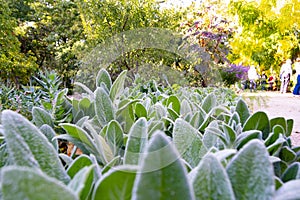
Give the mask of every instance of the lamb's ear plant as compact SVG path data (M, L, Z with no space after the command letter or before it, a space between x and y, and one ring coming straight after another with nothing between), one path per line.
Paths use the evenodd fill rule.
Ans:
M101 87L102 82L104 85L105 83L106 88L109 90L110 90L112 85L112 81L110 76L108 72L103 68L100 70L99 71L96 78L96 87Z
M55 200L63 198L69 200L75 200L80 198L74 192L61 182L53 177L49 177L41 171L37 170L34 168L25 167L17 166L8 166L1 169L1 188L2 196L3 200L24 199L29 199L33 200L44 199Z
M214 154L208 152L201 161L198 166L193 169L188 175L193 185L194 190L196 199L225 199L234 200L235 196L228 175L225 170L221 163Z
M2 140L0 144L0 199L61 199L119 199L271 199L300 198L299 191L300 166L299 161L300 147L292 146L290 137L293 124L293 120L282 118L270 119L263 111L251 114L245 101L239 99L227 90L212 88L197 89L187 88L176 90L159 86L154 81L125 88L126 70L113 83L106 70L102 69L97 76L96 90L92 91L85 86L81 85L89 93L80 99L67 98L64 92L58 93L57 99L63 103L66 98L73 111L68 113L71 118L57 118L62 104L55 104L58 108L34 108L33 123L16 113L8 110L1 112L0 136ZM58 154L57 139L67 140L75 144L74 152L78 148L82 151L81 155ZM64 167L61 161L65 161Z
M95 94L95 112L98 120L101 126L103 127L109 123L110 121L115 119L115 110L112 101L107 93L103 88L100 87L96 89Z
M39 129L21 115L9 110L2 111L2 117L3 133L5 138L5 142L9 157L9 163L12 165L25 166L37 169L42 171L48 175L64 182L64 183L68 183L70 179L66 173L63 167L53 146Z
M228 165L226 169L235 194L236 199L272 199L275 191L274 178L273 166L269 159L269 155L263 143L259 140L256 139L251 141L242 148L232 159Z
M148 139L147 135L148 131L147 122L145 118L141 118L135 122L131 128L129 133L128 135L128 139L126 145L124 156L124 163L130 165L138 165L140 162L140 156L144 153L146 145L148 141Z
M7 147L5 143L3 144L1 144L0 147L0 168L1 168L9 164L9 157Z
M248 107L246 103L243 99L239 99L238 101L235 109L239 116L240 121L242 126L244 125L247 120L250 116L250 112Z
M60 126L68 133L56 136L57 139L64 139L72 142L77 146L86 154L93 154L97 158L98 162L103 164L104 165L113 159L113 153L109 145L101 135L97 134L95 130L89 125L89 123L86 124L86 128L89 129L89 133L84 129L76 125L72 124L64 123L66 124L60 124Z
M138 168L135 166L126 165L123 165L112 168L107 172L96 182L94 191L92 197L92 199L96 200L99 199L114 199L131 200L132 198L132 192Z
M181 119L177 119L174 126L173 133L173 139L174 143L182 158L193 168L198 165L199 162L204 155L207 151L206 147L205 146L202 141L202 137L198 131L198 130L193 127L187 122Z
M79 170L72 179L69 183L68 186L76 195L80 199L88 199L91 195L94 183L94 167L96 167L92 165L90 166L86 166Z
M39 128L41 132L45 135L49 142L52 144L56 151L60 150L59 149L58 141L53 138L57 135L56 134L53 128L47 124L45 124L43 125Z
M167 138L165 134L161 132L156 132L152 137L149 142L147 146L146 150L141 162L141 166L136 177L133 189L132 195L132 199L194 199L194 192L190 182L187 177L187 172L183 164L180 159L180 155L171 143L171 140Z

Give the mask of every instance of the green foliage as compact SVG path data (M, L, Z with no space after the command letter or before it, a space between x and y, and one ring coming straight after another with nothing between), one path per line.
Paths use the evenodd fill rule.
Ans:
M137 169L135 167L129 166L123 165L125 166L119 166L114 168L104 175L102 179L101 179L96 183L95 188L93 195L93 199L101 199L99 198L107 199L111 199L130 200L132 196L132 191L134 183L136 176Z
M45 135L48 140L54 147L57 152L58 150L58 142L57 140L53 140L53 139L56 135L55 130L54 132L53 128L46 124L45 124L40 127L40 131Z
M160 132L156 132L152 137L146 150L146 153L142 161L140 170L138 172L135 182L135 186L133 190L133 199L194 199L193 190L187 178L187 173L182 162L180 162L178 153L174 147L170 144L170 140L168 140L164 134Z
M101 83L104 83L107 89L110 90L112 83L112 82L111 78L109 74L105 69L101 69L98 73L96 80L96 85L97 87L101 87Z
M270 131L270 123L268 117L265 112L256 112L256 113L249 117L245 123L243 129L243 131L253 130L253 129L262 131L263 135L263 139L266 139Z
M152 0L142 1L136 0L106 1L98 1L94 0L90 1L77 1L82 22L84 29L84 33L87 37L85 45L87 45L89 50L93 50L89 56L82 54L83 58L92 57L99 52L98 49L102 52L100 56L104 59L108 57L108 63L102 61L95 64L93 60L91 65L86 65L78 73L81 79L86 81L95 79L92 72L96 68L106 68L111 73L113 81L124 69L130 71L131 78L134 78L134 73L138 72L143 77L159 75L158 71L162 71L171 75L174 70L168 70L181 58L173 52L169 52L170 48L161 48L162 45L169 45L174 43L174 35L172 31L176 31L180 24L179 21L181 19L182 13L173 9L161 9L159 2ZM170 31L173 37L170 39L169 34L162 33L157 36L154 29L165 32ZM178 44L181 37L176 37ZM149 46L142 46L146 43ZM145 39L145 34L148 39Z
M10 166L1 170L1 177L2 179L1 184L1 188L3 199L9 200L18 199L30 199L35 200L44 199L55 200L60 199L63 193L64 199L71 200L79 199L74 192L61 182L55 179L44 174L43 173L32 168L28 168L17 166Z
M7 1L1 0L0 17L0 47L1 45L0 54L0 78L6 82L12 82L18 85L21 83L26 83L29 79L28 75L32 73L38 67L35 63L35 59L32 54L27 55L21 51L21 44L18 38L16 29L17 25L17 19L11 17L13 10L9 8L9 5Z
M135 122L132 126L129 132L124 157L124 163L127 164L138 165L140 162L140 154L144 153L146 144L147 144L147 122L145 118L141 118Z
M230 46L232 47L232 52L229 58L233 62L238 63L242 62L249 65L254 64L260 66L261 71L271 69L278 73L282 61L287 59L296 57L299 52L299 38L298 34L299 24L299 12L300 8L297 1L293 0L288 2L274 1L268 1L264 0L259 2L251 1L252 2L239 1L235 1L230 4L229 7L233 15L236 15L238 20L238 26L242 28L234 34L233 38L230 42Z
M33 119L34 122L37 127L41 127L42 125L46 124L52 127L53 127L52 119L50 114L43 109L38 107L34 107L32 111Z
M237 102L236 109L236 110L239 116L241 124L244 125L244 124L249 117L250 116L250 112L248 107L245 101L241 99Z
M208 153L201 161L198 166L191 171L189 175L191 177L196 199L200 200L201 199L235 199L232 187L228 176L224 168L216 157L215 155Z
M96 93L92 91L87 95L83 93L81 99L67 99L71 106L74 121L58 124L53 128L48 124L53 125L53 112L46 113L38 107L34 109L34 119L37 127L20 115L12 111L2 111L0 132L4 137L0 147L0 165L1 169L0 184L0 195L2 199L21 198L40 199L49 198L56 199L62 196L73 199L213 199L284 199L284 193L295 198L300 198L293 190L298 189L300 148L291 145L290 134L292 121L281 118L270 119L263 111L251 114L246 103L232 94L228 90L212 88L201 89L189 88L180 88L175 91L171 88L164 88L152 82L141 87L141 83L126 88L122 82L108 89L106 82L109 78L106 71L102 70L103 76L98 76ZM78 148L83 152L76 159L73 152L70 157L64 153L58 154L55 139L64 139L75 144L74 151ZM113 108L110 112L113 118L108 118L107 112L96 112L103 104L107 100ZM111 90L124 92L114 92L113 102L109 94ZM64 168L59 157L66 162ZM99 116L105 120L100 123Z
M4 131L5 140L8 151L10 163L15 165L26 166L42 170L44 172L48 175L56 178L66 183L69 181L69 177L64 170L62 165L54 148L48 141L46 137L41 133L39 129L26 119L20 115L11 111L7 110L2 112L1 120L3 125Z
M260 141L254 140L250 142L233 157L231 161L227 167L227 172L230 180L232 184L233 190L237 199L272 199L274 192L274 188L273 168L269 158L268 152L264 146Z
M105 90L101 87L95 91L95 110L97 117L98 120L101 126L103 127L108 124L111 120L115 119L114 112L114 110L112 102L109 96Z
M73 1L56 1L51 0L47 1L25 1L31 11L24 14L22 17L25 17L24 21L21 21L18 28L19 30L19 37L23 47L22 52L31 53L40 69L52 69L57 71L63 78L64 85L70 86L69 79L75 75L79 64L77 52L81 49L82 44L79 40L84 39L83 33L83 28L81 23L80 16L76 3ZM11 4L16 13L20 13L21 9L15 4Z
M179 17L178 13L174 13L174 11L170 10L165 10L161 11L157 2L152 0L146 1L141 1L133 0L127 1L123 0L119 1L98 1L95 0L87 2L78 2L78 6L79 6L85 34L87 34L87 38L90 43L95 43L102 42L106 39L118 33L133 29L136 29L146 27L157 27L173 29L175 25L178 26L177 21ZM89 12L85 11L89 10Z
M73 178L68 185L68 186L71 190L75 192L76 196L80 198L78 199L87 199L89 196L91 192L93 183L94 172L93 168L95 167L93 166L88 166L90 167L85 167L83 168L78 172L76 174Z
M52 72L39 73L39 76L34 77L30 80L30 84L26 85L21 85L20 89L11 86L7 87L3 84L1 84L0 93L0 100L1 98L0 106L0 110L10 109L16 111L26 117L32 120L33 107L43 107L42 112L40 108L38 113L43 112L46 116L47 112L52 114L53 125L57 125L57 121L62 120L68 121L70 117L69 112L70 112L70 108L66 100L65 96L68 90L67 89L61 90L61 81L59 76L55 72L51 71ZM50 120L48 120L50 126L52 126Z
M82 169L85 167L93 165L92 164L92 163L91 159L87 156L83 154L84 155L81 155L75 159L67 169L67 171L68 175L72 178Z
M202 142L202 136L198 133L197 129L193 128L189 123L181 119L177 119L175 122L174 126L173 135L172 135L174 143L178 151L183 159L193 168L198 165L198 164L202 157L206 152L206 149Z

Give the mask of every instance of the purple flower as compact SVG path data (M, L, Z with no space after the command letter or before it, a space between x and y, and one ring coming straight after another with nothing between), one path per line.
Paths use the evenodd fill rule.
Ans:
M240 79L238 80L245 79L247 77L247 73L249 69L249 66L238 65L234 64L230 64L229 67L230 68L226 68L222 71L229 73L235 74L236 78Z

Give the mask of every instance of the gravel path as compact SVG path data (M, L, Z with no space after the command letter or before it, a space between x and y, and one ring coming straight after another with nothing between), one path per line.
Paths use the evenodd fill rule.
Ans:
M241 96L246 100L250 107L253 112L259 111L263 111L267 113L269 118L280 117L284 117L287 119L294 119L294 125L292 135L292 145L300 145L300 96L295 96L290 93L285 94L281 94L278 92L256 92L254 93L242 93Z

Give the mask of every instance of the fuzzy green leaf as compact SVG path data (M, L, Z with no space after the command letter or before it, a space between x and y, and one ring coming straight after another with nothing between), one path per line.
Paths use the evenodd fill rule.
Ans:
M285 171L282 176L281 179L283 182L287 182L291 180L298 179L300 179L300 163L298 162L294 162L296 163L291 164Z
M6 147L6 144L2 144L1 146L0 144L0 168L1 168L6 165L8 165L9 157L8 151ZM0 195L1 197L1 193Z
M32 115L34 124L38 127L40 127L45 124L49 125L49 126L53 127L53 122L51 116L48 112L43 109L39 107L33 107L32 111Z
M250 117L248 119L245 123L243 129L243 131L255 130L259 130L262 131L263 136L262 134L263 139L266 139L268 136L270 132L270 124L269 119L266 113L261 111L255 113Z
M155 132L159 130L163 131L164 129L164 123L161 121L156 121L152 122L148 128L149 129L148 134L150 138L153 134Z
M204 99L202 103L202 106L201 106L206 113L208 113L217 105L216 96L212 93L211 93L207 95Z
M140 156L143 152L144 152L147 141L147 136L148 138L147 131L148 127L147 126L147 122L145 118L139 118L133 125L130 130L125 150L124 161L125 164L130 164L135 165L139 164Z
M277 127L282 127L278 125L277 124L274 128L273 126L273 132L270 133L268 137L269 138L266 138L264 143L265 143L266 146L268 146L272 144L278 139L280 134L282 134L282 132L277 130L276 126Z
M102 175L109 171L110 169L117 165L121 162L121 156L117 156L115 157L108 163L102 168L101 173Z
M118 154L121 149L123 145L123 132L122 128L118 122L114 120L112 120L108 125L107 129L106 130L106 134L105 136L106 140L112 151L112 152L115 156L118 155Z
M174 126L173 133L173 140L176 147L182 158L184 159L193 167L197 166L200 160L207 150L206 149L202 142L200 135L196 129L194 128L187 122L182 119L177 119Z
M96 89L95 94L95 112L98 120L101 126L103 127L108 124L111 120L115 119L115 114L112 102L108 95L104 90L104 89L100 87Z
M81 155L74 160L68 168L67 171L68 175L72 178L76 175L76 173L80 171L83 168L87 166L93 165L92 164L92 162L90 158L86 155L83 154Z
M224 133L226 136L227 140L230 144L234 144L235 141L237 136L236 132L232 129L233 128L227 125L228 124L223 124L222 126Z
M287 130L287 123L285 119L286 118L280 117L275 117L277 118L272 118L270 121L270 126L271 130L277 125L281 125L279 126L283 127L284 133L283 131L284 136Z
M240 118L241 123L243 126L249 117L250 115L250 112L246 103L243 99L240 99L237 104L236 107L236 111L238 114Z
M297 156L297 154L290 148L286 146L284 146L279 153L279 155L280 159L288 163L291 163L296 160Z
M59 124L67 133L68 134L74 138L79 140L87 147L91 148L95 145L93 145L93 141L89 134L82 128L76 125L68 123L61 123L63 124Z
M169 112L170 118L173 120L175 120L180 117L179 116L176 112L177 111L175 111L171 108L167 108L168 114Z
M53 140L53 139L56 135L56 134L52 127L51 127L47 124L45 124L41 126L40 129L43 134L47 137L48 141L52 144L56 151L58 151L58 142L57 140Z
M222 165L214 155L209 153L210 154L205 155L198 166L192 170L194 174L191 180L193 185L196 199L200 200L205 199L212 199L233 200L235 199L232 187L230 181L226 172Z
M300 180L292 180L282 185L276 192L274 198L274 200L293 200L300 199L300 192L299 194L300 188Z
M188 114L192 111L191 107L189 103L185 98L181 103L180 111L180 115L183 115L184 116Z
M66 186L62 183L56 179L47 176L40 171L35 169L16 166L10 166L2 169L1 171L2 183L1 181L3 200L22 200L20 199L40 200L44 199L51 200L57 200L62 198L62 196L64 200L75 200L79 198Z
M98 73L96 79L96 87L101 87L101 83L104 83L106 86L108 90L110 90L112 83L111 78L109 74L106 69L102 68L101 69Z
M218 141L218 137L215 130L218 130L218 123L215 121L214 121L210 123L205 130L202 141L203 141L203 144L207 147L205 148L209 149L214 146L215 146Z
M167 109L159 102L154 105L154 109L156 112L156 119L158 120L162 119L162 118L167 116Z
M293 127L294 123L294 120L292 119L288 119L287 122L287 131L285 136L288 137L292 134Z
M235 195L236 199L272 199L274 192L275 188L273 174L273 167L269 159L269 155L264 145L261 141L255 139L246 144L232 159L227 168L227 172L229 176Z
M2 111L2 121L4 129L4 134L11 163L15 165L32 167L39 168L48 175L64 182L67 183L70 179L63 167L60 161L57 153L53 146L48 141L46 137L42 134L40 130L25 118L19 114L8 110Z
M136 180L135 180L132 198L134 200L142 200L146 199L149 200L165 199L180 200L185 199L194 200L194 195L193 190L191 185L187 178L187 173L178 153L170 141L163 132L157 131L151 138L141 163L141 167L137 174Z
M180 114L181 105L179 99L174 95L170 96L167 100L167 104L168 108L170 105L171 107L177 114L177 115L181 115Z
M124 85L126 77L127 71L128 70L124 70L117 78L114 82L110 90L110 94L109 95L112 102L113 102L121 95L124 90Z
M257 130L253 130L251 131L247 131L243 132L236 138L235 145L238 150L240 149L251 140L256 139L260 139L260 140L262 139L262 135L261 131Z
M91 106L91 102L90 99L85 97L86 98L84 98L80 100L78 105L80 109L85 110L86 110Z
M283 145L286 141L283 136L284 135L280 134L277 140L272 144L267 147L267 149L270 155L276 155L280 150Z
M135 105L135 114L137 117L138 118L144 117L147 118L147 111L145 107L142 105L144 104L138 103Z
M87 167L83 167L73 178L68 185L69 188L81 199L87 199L91 191L92 191L93 179L94 178L93 173L94 166L88 166L90 167L85 166Z
M136 174L137 168L133 166L121 165L123 166L118 166L113 168L106 173L105 174L96 184L95 189L93 195L93 199L102 199L115 200L113 199L120 200L129 200L131 199L132 191Z
M194 128L199 129L201 125L204 121L205 117L206 119L206 115L205 111L201 110L203 111L200 110L200 111L195 112L191 120L190 119L190 123Z

